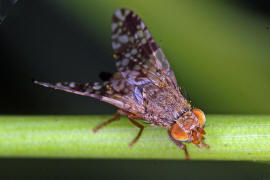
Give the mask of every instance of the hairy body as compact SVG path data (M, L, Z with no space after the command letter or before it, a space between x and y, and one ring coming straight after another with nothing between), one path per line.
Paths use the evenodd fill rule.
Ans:
M133 124L140 129L138 134L129 145L132 146L140 137L144 128L141 124L135 121L135 119L143 120L148 123L154 126L167 127L169 138L179 147L185 151L186 159L189 159L189 155L185 145L181 142L185 141L193 143L200 148L203 147L210 148L204 141L204 125L206 121L204 114L201 110L192 107L180 92L174 73L170 67L169 63L161 49L154 40L146 26L136 13L128 9L118 9L113 15L111 28L112 30L112 47L114 51L114 57L118 71L108 79L101 82L90 82L86 83L66 82L50 83L35 81L34 82L43 86L61 90L76 94L92 97L111 104L119 108L114 118L110 119L94 129L95 133L102 127L114 121L119 119L119 115L126 115Z

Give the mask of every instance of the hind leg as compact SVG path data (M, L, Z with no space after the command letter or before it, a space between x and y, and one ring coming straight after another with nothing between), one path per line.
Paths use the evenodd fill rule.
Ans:
M93 130L94 134L95 133L103 127L115 121L120 119L120 115L126 115L126 113L120 109L118 110L116 111L118 112L116 112L114 117L106 121L95 128Z

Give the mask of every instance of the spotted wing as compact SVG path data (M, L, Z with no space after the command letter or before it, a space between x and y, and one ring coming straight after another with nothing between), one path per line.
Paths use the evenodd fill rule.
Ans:
M65 82L50 83L44 82L34 81L34 83L47 87L68 92L76 94L85 96L89 96L100 100L111 104L121 109L131 112L136 113L140 112L144 110L138 103L134 101L133 95L132 91L133 91L132 87L126 80L122 78L122 75L118 72L108 81L101 82L87 83Z
M137 14L132 11L128 9L118 9L113 15L111 28L112 30L112 47L115 52L114 56L117 60L116 64L118 69L127 80L132 84L139 85L151 82L158 84L165 81L176 88L178 87L176 79L174 74L164 54L161 49L154 40L144 23Z

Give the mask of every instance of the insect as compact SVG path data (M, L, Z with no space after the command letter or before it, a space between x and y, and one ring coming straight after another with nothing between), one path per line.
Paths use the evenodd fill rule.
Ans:
M143 132L144 126L134 120L141 120L151 125L167 128L169 138L180 148L184 150L186 159L190 159L186 146L183 142L193 143L200 148L210 148L204 141L205 132L204 127L206 120L204 113L200 109L192 108L190 104L181 93L174 74L164 54L161 49L154 40L146 26L137 14L128 9L119 9L113 14L111 27L112 33L112 47L114 51L113 57L116 61L118 71L109 78L102 82L86 83L66 82L50 83L34 81L34 83L47 87L65 91L76 94L92 97L111 104L119 108L114 117L93 129L95 133L101 128L110 123L119 119L121 115L126 115L131 122L140 129L136 137L128 145L133 146L137 141Z

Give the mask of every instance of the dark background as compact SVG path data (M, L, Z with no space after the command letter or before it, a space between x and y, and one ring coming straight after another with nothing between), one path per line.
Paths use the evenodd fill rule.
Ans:
M198 38L202 33L207 38L213 35L207 33L208 27L204 27L199 24L192 26L186 22L186 26L170 19L175 15L168 13L172 7L167 7L168 3L164 1L164 12L156 11L163 3L159 1L145 4L139 1L128 4L121 1L104 2L92 1L85 7L84 1L57 1L29 0L27 1L19 1L10 9L7 17L0 27L0 114L20 115L25 114L112 114L116 109L110 105L89 98L56 91L37 86L32 83L31 78L50 82L63 81L97 81L99 73L103 71L115 72L116 70L112 56L112 51L110 45L110 16L116 8L128 7L140 12L147 20L146 24L153 27L149 29L155 36L171 63L179 82L186 90L194 105L203 108L207 113L240 114L270 114L270 108L268 103L270 99L269 58L270 27L269 14L270 10L268 1L221 1L217 3L199 3L190 5L195 11L189 13L183 12L189 22L193 22L192 14L206 13L208 6L216 6L234 13L234 18L227 17L235 26L227 26L223 29L216 28L217 33L225 31L230 33L223 38L228 41L226 46L221 40L219 49L214 49L215 43L209 43L208 51L197 49L204 37ZM70 179L103 179L108 178L131 179L199 179L259 179L266 180L270 179L269 165L264 163L246 162L178 161L138 160L103 160L61 159L0 159L0 179L57 179L61 178ZM187 34L171 37L179 32L177 28L181 29L190 28L189 32L205 31L198 35ZM228 36L242 37L239 44L232 44ZM206 20L205 25L209 25L212 32L211 23L220 25L222 20L210 23ZM252 58L245 63L244 57L250 57L248 53L253 53L256 58ZM182 3L174 2L170 2L172 6L175 3L174 9L180 8ZM218 57L228 59L228 61L214 61ZM178 44L171 43L170 38L178 39ZM233 53L232 48L247 49ZM180 45L189 42L195 47L191 49L189 45ZM163 21L168 21L166 25L158 28ZM217 20L223 14L217 10ZM199 11L197 6L201 6L205 11ZM189 59L188 64L182 59ZM255 43L257 48L251 49ZM261 22L256 24L258 18ZM244 28L255 27L250 29Z

